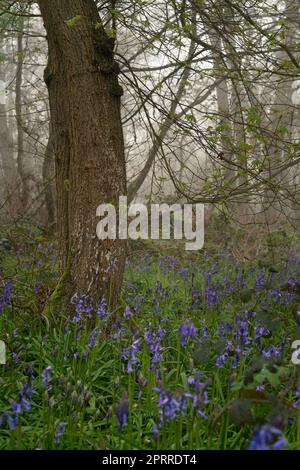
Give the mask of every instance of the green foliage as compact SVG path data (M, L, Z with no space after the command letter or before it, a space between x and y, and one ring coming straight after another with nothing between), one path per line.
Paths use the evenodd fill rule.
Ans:
M97 317L95 328L92 332L84 318L74 321L72 314L67 321L58 308L53 313L59 321L54 324L45 314L45 306L58 281L56 251L43 232L32 227L21 227L0 235L0 267L3 274L0 289L0 340L5 340L8 352L6 366L0 366L0 415L14 416L13 409L27 385L32 390L15 427L4 421L0 430L0 449L247 449L255 426L281 419L284 432L291 448L300 448L299 431L295 419L298 413L295 390L298 381L296 368L291 362L291 343L297 336L297 326L285 282L299 270L299 264L291 263L289 270L283 264L276 264L276 273L255 263L239 264L228 252L211 259L200 253L191 259L163 256L159 253L145 252L144 256L133 257L128 264L117 328L103 317ZM170 396L184 409L169 418L161 403L160 394L167 390L166 401ZM117 411L119 406L128 407L128 426L118 426ZM12 301L3 302L3 288L12 282ZM197 330L195 335L182 336L185 328L192 323ZM56 436L60 425L64 428L61 437ZM158 426L158 435L153 434L153 424ZM124 309L127 305L131 313L126 317ZM256 338L262 326L266 329ZM154 362L155 352L162 348ZM238 362L235 348L240 350ZM199 381L198 390L192 383Z

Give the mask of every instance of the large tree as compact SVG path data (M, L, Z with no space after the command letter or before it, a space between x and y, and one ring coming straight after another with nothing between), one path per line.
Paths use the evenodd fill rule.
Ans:
M48 87L51 116L51 132L56 165L57 205L57 222L59 235L62 276L50 302L50 307L76 293L88 294L91 300L96 303L103 295L111 305L116 305L122 281L125 257L125 243L120 239L99 241L96 236L97 217L96 210L100 203L109 203L118 206L119 196L126 194L126 179L124 149L120 110L120 97L123 91L118 82L118 65L114 59L114 38L107 35L102 24L95 2L91 0L39 0L38 2L46 30L49 49L48 63L45 73L45 80Z

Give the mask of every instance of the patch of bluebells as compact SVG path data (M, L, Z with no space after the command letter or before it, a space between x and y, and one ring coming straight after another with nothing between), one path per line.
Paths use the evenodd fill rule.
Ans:
M11 430L15 430L19 423L19 417L25 412L29 412L31 408L32 398L34 388L30 386L28 382L24 382L22 389L18 392L19 400L17 401L13 400L11 403L11 411L6 412L0 415L0 426L3 427L4 423L7 422Z
M294 301L295 295L292 293L283 291L279 289L271 289L268 293L268 298L274 303L284 305L288 305Z
M188 383L192 390L188 390L181 392L179 391L173 392L160 386L155 388L154 391L158 393L158 407L159 411L158 420L158 427L161 428L163 424L168 424L181 415L186 415L188 404L193 408L198 416L207 420L207 417L203 411L203 408L209 403L206 388L207 383L200 381L201 374L198 375L189 377Z
M288 443L286 439L285 439L281 430L277 428L270 424L265 424L265 425L255 430L253 434L252 439L250 443L249 450L280 450L288 448Z
M277 347L271 344L267 349L261 351L263 356L268 359L275 358L273 359L277 359L281 357L284 345L280 345Z

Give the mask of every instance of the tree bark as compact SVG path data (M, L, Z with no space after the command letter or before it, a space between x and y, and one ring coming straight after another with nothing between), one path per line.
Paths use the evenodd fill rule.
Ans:
M23 71L24 56L23 43L23 21L21 21L20 32L17 38L17 66L16 75L15 98L15 103L17 127L17 165L18 171L21 181L20 199L21 207L21 211L24 212L28 205L29 197L29 178L25 166L24 133L22 123L22 93Z
M45 195L45 206L47 214L47 224L50 226L54 224L55 220L55 188L53 182L55 175L54 163L53 144L53 138L52 133L50 128L49 130L49 135L44 157L42 172L43 180Z
M57 221L60 249L62 276L49 304L53 308L62 298L67 299L74 293L87 293L93 303L104 297L113 308L117 304L122 282L125 260L125 242L120 239L99 241L96 236L97 217L96 210L100 203L111 203L118 209L119 195L126 195L126 178L124 145L120 111L120 98L123 92L118 82L118 66L113 57L114 40L108 37L103 27L94 0L38 0L47 33L49 51L45 79L49 93L51 120L56 169L57 203Z
M16 207L12 207L16 201L17 173L15 162L13 156L13 139L10 133L7 121L7 115L6 108L5 104L0 104L0 156L2 165L3 177L3 185L1 189L4 188L2 196L7 203L8 212L12 214L16 211Z
M0 105L0 160L3 179L0 183L1 191L1 196L5 203L4 207L4 211L6 215L11 217L16 215L18 196L18 177L16 164L14 158L14 144L12 130L9 125L8 118L7 105L2 98ZM0 62L0 80L5 81L6 75L2 64Z
M281 172L276 178L274 174L278 168L283 165L287 158L285 141L292 142L293 138L293 118L295 110L292 101L292 82L291 78L283 78L279 81L277 77L277 83L274 84L274 96L272 105L269 112L269 118L271 135L271 139L267 139L267 146L266 150L269 155L267 163L267 175L271 187L265 190L263 205L264 209L264 215L266 222L270 226L277 223L281 223L282 219L289 215L286 208L287 204L281 204L287 190L286 198L292 198L293 205L293 193L292 186L294 169ZM285 13L286 29L284 43L290 51L296 50L297 32L298 24L296 18L300 3L296 0L288 0L286 3ZM279 64L284 63L287 59L286 52L281 50L277 54L277 60Z

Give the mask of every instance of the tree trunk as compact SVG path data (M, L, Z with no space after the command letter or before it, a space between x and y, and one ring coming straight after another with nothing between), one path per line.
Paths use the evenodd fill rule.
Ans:
M23 43L23 20L20 27L21 31L18 35L17 42L17 66L16 75L15 98L15 103L17 127L17 163L18 171L21 181L20 200L22 213L27 208L29 199L29 178L25 166L24 133L22 123L22 93L23 71L24 56Z
M1 97L0 108L0 160L3 180L2 177L0 183L1 190L2 206L4 200L4 211L6 215L12 217L16 215L18 195L18 180L17 169L14 158L14 145L12 132L8 122L7 103L6 105L4 97ZM1 63L0 66L0 80L5 81L5 72Z
M66 301L74 293L88 294L92 302L96 302L104 296L109 304L114 307L117 303L122 282L125 260L125 242L120 239L99 241L96 235L97 218L96 209L100 203L112 203L118 211L119 195L126 195L126 179L124 145L120 111L120 98L122 90L118 83L118 67L113 57L114 40L108 37L102 25L94 0L38 0L47 33L49 51L48 64L44 74L49 93L51 121L56 168L57 204L57 223L59 236L62 276L58 285L50 300L50 306L56 307L63 297Z
M268 162L268 177L271 187L266 189L263 203L266 223L270 226L277 223L280 225L282 220L286 217L290 215L286 204L281 203L283 198L292 198L292 205L293 201L292 186L294 169L283 171L276 177L274 175L277 169L287 161L286 148L286 142L293 142L293 116L295 110L292 101L292 81L291 77L279 79L277 78L277 83L273 84L275 89L273 103L269 112L269 118L271 134L271 139L268 140L266 149L269 155ZM287 25L284 42L288 49L292 51L296 49L297 34L298 23L296 19L299 6L298 0L289 0L286 2L285 19ZM277 54L277 62L284 64L287 59L286 53L280 50Z
M53 182L55 175L54 164L53 143L53 139L51 129L49 129L49 135L44 157L42 172L44 189L45 193L45 206L47 214L47 224L50 226L54 224L55 220L55 190Z
M17 173L15 163L13 156L13 141L7 121L7 115L6 108L5 104L0 104L0 155L2 167L3 177L3 183L1 183L1 190L4 189L1 197L3 198L6 203L5 207L11 215L15 215L16 208L13 206L17 199L16 195L17 179Z
M228 81L224 75L224 65L221 57L217 51L222 51L223 44L221 38L212 31L209 31L210 42L213 48L213 68L215 76L215 80L218 81L216 88L217 108L219 120L218 124L221 130L221 150L227 161L232 161L232 150L233 132L230 111L230 97ZM230 168L227 163L226 166L223 170L224 184L230 187L235 174L234 167ZM223 80L219 81L222 76Z

